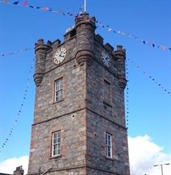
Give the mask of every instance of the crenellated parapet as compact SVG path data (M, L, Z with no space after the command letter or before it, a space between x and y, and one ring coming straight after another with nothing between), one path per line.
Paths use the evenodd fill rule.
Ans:
M83 24L84 25L80 27L85 27L85 25L90 26L92 26L88 28L94 31L92 32L94 32L96 28L95 21L95 17L92 17L90 18L88 13L86 12L84 12L82 13L77 16L76 15L75 22L76 27L77 27Z
M117 76L118 74L119 85L122 90L124 90L126 86L127 80L126 81L125 68L125 62L126 56L126 52L125 48L124 50L122 46L118 45L117 48L117 50L113 52L115 58L117 62L117 67L118 71Z
M47 41L47 44L45 44L43 39L39 39L37 43L35 43L35 59L36 57L35 66L35 73L33 77L34 77L34 79L36 86L39 86L42 81L45 71L45 69L46 55L52 48L52 43L49 41Z

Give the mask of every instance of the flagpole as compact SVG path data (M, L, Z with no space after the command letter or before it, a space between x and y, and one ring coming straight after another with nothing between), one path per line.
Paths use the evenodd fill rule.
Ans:
M84 0L84 12L86 12L86 0Z

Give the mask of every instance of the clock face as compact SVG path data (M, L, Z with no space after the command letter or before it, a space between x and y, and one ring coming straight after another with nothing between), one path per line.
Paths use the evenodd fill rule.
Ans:
M57 64L61 63L64 59L66 56L66 49L64 47L60 47L62 48L59 48L56 52L54 56L54 63Z
M111 63L110 57L108 53L107 52L103 50L101 53L101 57L104 64L108 67L110 67Z

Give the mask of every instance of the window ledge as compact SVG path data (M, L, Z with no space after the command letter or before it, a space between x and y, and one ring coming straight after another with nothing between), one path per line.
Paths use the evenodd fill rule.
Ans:
M62 157L61 153L60 155L53 156L48 159L56 159Z
M106 155L106 159L114 161L112 160L116 160L119 161L118 156L108 157Z
M55 100L52 104L60 103L61 102L65 100L63 98L62 100L56 101Z

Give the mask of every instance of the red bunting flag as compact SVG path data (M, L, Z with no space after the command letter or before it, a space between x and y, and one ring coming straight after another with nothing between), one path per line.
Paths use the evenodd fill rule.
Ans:
M48 7L44 7L42 8L44 11L48 10Z
M27 4L27 0L25 0L23 4L23 6L24 8Z

